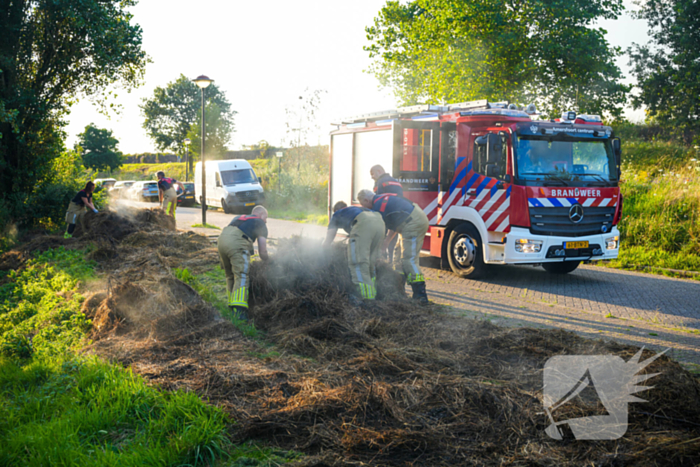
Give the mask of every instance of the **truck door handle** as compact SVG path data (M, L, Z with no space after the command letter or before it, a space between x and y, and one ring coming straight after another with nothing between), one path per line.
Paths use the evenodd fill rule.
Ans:
M475 196L476 194L476 189L472 188L467 190L466 193L467 196Z

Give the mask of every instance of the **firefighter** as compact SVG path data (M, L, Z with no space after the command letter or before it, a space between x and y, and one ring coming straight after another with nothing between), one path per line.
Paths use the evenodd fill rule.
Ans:
M376 194L393 193L403 197L403 189L401 183L386 172L381 165L375 165L370 170L370 174L373 180L375 180L374 191Z
M66 239L71 238L76 226L78 219L81 223L81 225L84 229L84 224L83 220L88 208L97 213L98 211L95 207L92 201L92 196L96 185L92 181L88 181L83 189L78 192L71 201L70 201L65 220L67 224L67 229L64 235Z
M369 209L353 206L348 207L345 202L340 201L335 204L333 209L334 213L329 223L326 239L323 243L324 247L330 245L333 241L339 228L344 229L349 235L347 250L348 264L351 278L363 299L373 301L376 297L376 263L381 253L382 244L385 234L385 225L381 215Z
M386 172L381 165L374 165L370 170L370 176L376 182L373 189L375 194L393 193L403 197L403 189L401 183ZM388 261L394 265L394 269L398 271L402 271L400 252L401 252L400 235L396 235L387 247L387 255Z
M358 193L358 199L363 206L378 212L382 215L388 231L382 247L387 247L392 238L399 232L402 236L402 243L401 254L402 270L406 281L411 285L413 292L413 298L423 303L428 303L425 280L419 265L419 257L425 236L429 227L429 221L423 210L416 204L392 193L376 195L371 190L363 190Z
M218 240L218 249L221 265L225 272L227 283L228 307L239 320L247 320L249 277L248 278L251 257L254 253L254 243L257 239L260 257L264 261L269 261L266 243L268 232L266 224L268 216L267 210L262 206L255 206L250 215L244 215L235 217L228 226L224 228Z
M174 186L176 183L184 193L184 187L180 182L172 178L166 178L163 170L157 173L159 193L159 201L161 204L162 208L166 213L174 218L176 209L178 196Z

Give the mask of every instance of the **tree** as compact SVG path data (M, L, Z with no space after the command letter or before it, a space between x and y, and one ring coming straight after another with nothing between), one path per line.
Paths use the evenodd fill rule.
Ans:
M551 116L570 109L619 115L629 88L620 83L621 73L613 61L621 52L607 43L604 29L591 27L600 18L616 19L623 9L622 0L415 0L406 4L389 0L366 32L371 45L364 47L374 61L369 71L379 78L381 85L392 88L404 106L424 102L445 103L484 99L495 101L506 100L525 104L533 102Z
M189 151L194 151L198 154L199 143L195 143L200 137L200 133L195 133L196 138L192 136L192 126L200 124L201 116L201 89L189 79L181 74L177 80L169 83L164 87L156 87L152 98L142 100L141 109L144 120L143 127L160 150L171 150L184 155L184 141L188 136L193 141ZM236 112L231 110L231 106L224 94L213 82L205 91L207 122L207 133L212 133L212 142L213 146L209 146L209 138L206 146L217 151L229 143L234 127L234 116Z
M300 97L298 106L288 107L285 108L286 117L287 139L287 143L293 150L288 152L286 157L289 162L296 161L298 171L300 167L301 160L307 157L309 152L303 149L308 147L308 136L319 129L317 118L317 114L320 108L322 96L328 91L322 90L309 90L308 87Z
M243 149L255 151L259 151L260 157L262 159L267 157L269 151L274 148L265 140L261 140L257 143L252 145L243 145Z
M77 146L82 147L82 160L85 167L94 169L97 171L107 169L111 172L122 165L122 154L117 151L118 140L113 137L112 131L95 127L93 124L86 126L84 132L78 135L79 142Z
M0 121L0 200L8 197L27 196L42 182L51 178L52 161L63 152L63 128L72 103L78 98L99 96L109 85L116 84L128 89L140 84L148 58L141 48L142 32L139 26L131 23L132 15L126 10L136 4L135 0L12 0L0 6Z
M687 142L691 141L694 137L700 139L700 2L692 0L647 0L640 3L641 8L637 13L637 17L648 21L650 41L647 45L634 44L628 50L633 68L632 73L637 79L640 93L631 99L636 109L646 105L648 117Z
M217 103L213 102L206 106L205 114L206 122L206 152L205 156L209 159L220 158L227 150L233 128L233 122L221 108ZM189 131L186 136L191 140L190 151L190 164L197 160L201 160L201 115L198 120L192 124Z

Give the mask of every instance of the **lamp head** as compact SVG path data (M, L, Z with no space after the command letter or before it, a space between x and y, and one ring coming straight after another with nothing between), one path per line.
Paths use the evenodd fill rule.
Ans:
M204 75L199 76L193 80L197 86L203 89L207 88L214 80L211 79Z
M187 137L184 141L184 144L187 145L191 144L191 140L188 138Z

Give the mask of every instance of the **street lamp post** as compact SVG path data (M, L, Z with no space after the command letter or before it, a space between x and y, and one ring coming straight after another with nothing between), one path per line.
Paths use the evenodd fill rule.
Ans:
M184 139L184 143L186 147L186 174L185 181L188 181L189 173L189 145L191 144L191 140L188 138Z
M201 196L202 210L202 223L203 227L206 227L206 211L207 207L206 200L206 188L205 143L205 95L205 89L214 81L205 75L201 75L193 80L201 90L201 156L202 178L202 192Z

